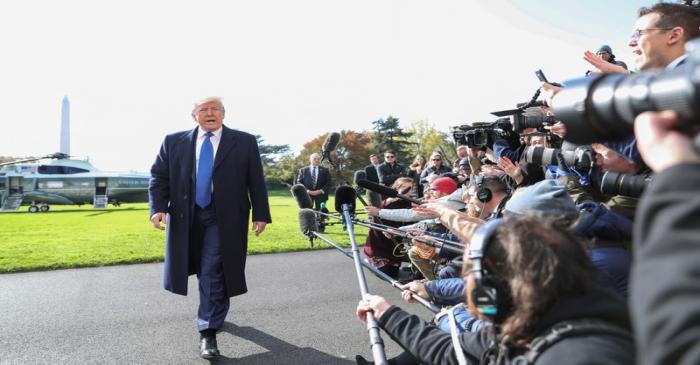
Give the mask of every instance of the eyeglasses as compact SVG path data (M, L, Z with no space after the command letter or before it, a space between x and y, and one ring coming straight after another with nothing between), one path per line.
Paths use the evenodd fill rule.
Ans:
M224 109L217 107L209 107L207 108L202 108L197 110L196 112L199 114L206 114L210 111L213 113L221 112Z
M432 161L441 161L441 159L439 158L433 158Z
M396 157L394 156L392 156L388 155L384 157L387 159L392 159Z
M672 29L674 28L648 28L646 29L635 29L632 34L630 38L632 39L630 40L638 40L641 36L642 35L649 32L649 31L656 30L667 31Z

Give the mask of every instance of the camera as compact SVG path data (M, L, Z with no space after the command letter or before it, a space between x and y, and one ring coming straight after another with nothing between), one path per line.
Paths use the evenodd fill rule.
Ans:
M459 126L451 127L451 131L456 144L461 145L466 145L471 148L475 148L488 147L492 146L495 139L500 138L505 140L515 148L519 145L519 135L514 132L509 118L502 118L492 122L475 122L470 125L466 124Z
M602 176L599 183L600 191L605 194L614 195L619 195L631 197L640 197L652 179L643 175L628 175L615 172L607 171Z
M481 148L490 145L492 141L489 136L492 123L476 122L471 125L463 125L451 128L452 130L452 134L456 144L461 145L466 145L470 148Z
M594 142L624 139L633 135L633 123L636 116L645 111L655 111L672 110L678 113L682 124L685 128L697 130L700 117L700 38L686 43L687 58L684 64L674 69L639 73L630 75L608 74L593 78L583 78L570 81L554 98L554 109L558 119L566 125L567 131L566 139L577 144L588 144Z
M580 146L573 150L563 151L559 149L539 147L527 146L523 151L523 157L527 163L543 166L558 165L559 163L557 155L561 153L563 157L564 163L568 168L573 168L583 175L588 176L592 170L594 163L594 154L589 146Z
M500 117L507 117L503 119L508 121L512 126L512 129L517 133L521 133L528 128L534 128L541 133L550 133L544 126L551 126L558 120L551 116L547 116L539 110L531 113L530 108L535 108L546 105L541 102L530 102L526 103L519 103L515 109L493 112L490 114Z

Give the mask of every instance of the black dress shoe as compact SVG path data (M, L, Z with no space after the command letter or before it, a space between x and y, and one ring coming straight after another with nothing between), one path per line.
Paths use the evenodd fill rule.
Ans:
M218 349L216 338L215 336L202 336L200 340L200 345L201 357L205 359L211 359L215 357L219 356L220 353Z

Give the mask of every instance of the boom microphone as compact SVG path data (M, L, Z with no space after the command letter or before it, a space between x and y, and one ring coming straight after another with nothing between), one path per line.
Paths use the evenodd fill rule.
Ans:
M357 194L355 189L349 186L339 186L335 193L335 210L338 212L343 212L342 205L346 204L350 206L350 211L354 213L356 205L356 202L355 202Z
M313 204L311 199L306 188L301 184L294 184L291 189L291 193L300 209L309 209L313 207Z
M362 180L357 183L362 187L389 197L397 197L401 199L417 204L422 204L422 201L399 193L395 190L391 188L366 180Z
M366 173L364 170L359 170L355 171L353 178L354 185L358 191L358 193L362 193L357 187L359 186L358 182L361 180L367 180Z
M300 230L304 235L309 236L313 236L311 232L317 232L319 229L315 211L306 208L300 210L298 215L299 219Z
M340 140L340 134L336 132L331 132L326 138L322 147L322 161L330 158L330 153L335 150Z
M301 232L308 238L310 246L313 247L313 242L314 236L313 232L318 232L319 228L318 222L316 218L316 213L312 209L304 208L299 211L299 223Z

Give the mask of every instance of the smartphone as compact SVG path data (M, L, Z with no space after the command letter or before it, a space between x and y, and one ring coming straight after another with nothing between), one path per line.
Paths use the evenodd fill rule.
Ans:
M547 83L549 83L549 82L546 77L543 73L541 69L535 72L535 74L539 80L539 81Z

